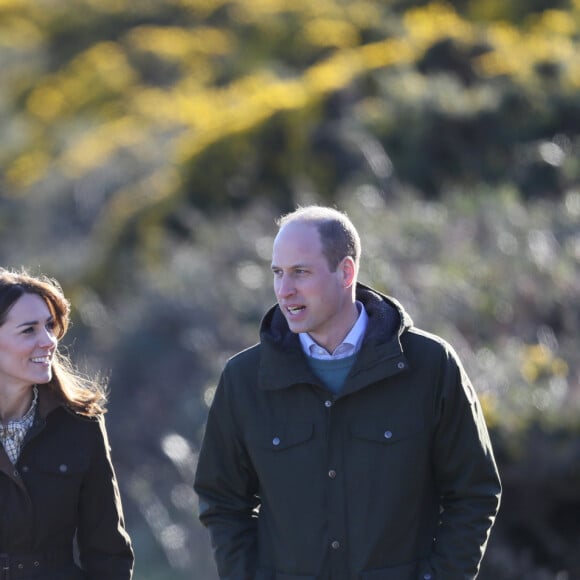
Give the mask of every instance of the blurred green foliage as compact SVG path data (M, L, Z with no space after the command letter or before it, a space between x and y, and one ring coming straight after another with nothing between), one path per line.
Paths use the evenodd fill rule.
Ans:
M580 467L580 357L578 353L580 270L580 0L458 0L452 3L403 0L178 0L130 2L126 0L0 0L0 263L49 273L61 279L76 309L70 349L90 369L110 371L112 396L109 424L129 525L137 551L137 580L215 578L207 536L195 520L196 503L191 484L206 412L226 357L256 341L260 315L273 300L268 266L276 216L300 203L330 203L348 211L361 233L365 250L362 280L396 296L407 306L419 326L440 333L456 346L482 398L507 491L481 579L570 580L579 575Z

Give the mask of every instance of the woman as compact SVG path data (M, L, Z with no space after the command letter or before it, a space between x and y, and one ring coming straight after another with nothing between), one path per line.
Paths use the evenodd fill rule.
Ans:
M132 577L133 554L129 537L125 529L119 492L110 454L104 419L106 393L103 386L80 376L56 347L68 328L70 307L58 283L46 277L13 272L0 268L0 442L0 579L77 580L128 580Z

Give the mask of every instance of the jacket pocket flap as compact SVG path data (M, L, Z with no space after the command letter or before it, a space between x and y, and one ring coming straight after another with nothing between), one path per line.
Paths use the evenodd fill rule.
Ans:
M307 441L312 437L314 428L312 423L280 423L270 425L268 429L261 434L259 442L260 446L276 451L287 449L294 446L299 445Z
M41 455L36 458L35 463L37 469L46 473L64 476L80 473L88 469L88 457L79 455L59 457L50 455Z
M386 444L393 444L413 436L422 430L421 426L413 424L407 424L402 426L393 424L387 420L383 422L359 422L351 424L351 433L353 437L360 439Z

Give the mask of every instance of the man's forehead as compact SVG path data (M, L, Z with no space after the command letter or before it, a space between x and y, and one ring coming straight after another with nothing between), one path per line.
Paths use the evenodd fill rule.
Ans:
M314 222L303 220L295 220L282 225L278 232L278 235L288 232L292 232L300 230L307 231L318 232L318 227Z
M320 237L317 229L313 224L306 222L292 222L283 226L279 231L274 241L274 249L278 246L287 244L298 245L312 245L313 243L320 242Z

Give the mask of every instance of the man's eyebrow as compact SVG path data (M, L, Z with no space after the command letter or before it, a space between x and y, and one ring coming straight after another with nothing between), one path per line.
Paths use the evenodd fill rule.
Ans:
M307 264L299 263L298 264L294 264L288 267L287 269L302 269L311 267ZM271 264L271 269L282 269L282 267L275 264Z

